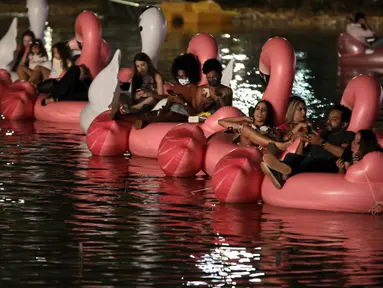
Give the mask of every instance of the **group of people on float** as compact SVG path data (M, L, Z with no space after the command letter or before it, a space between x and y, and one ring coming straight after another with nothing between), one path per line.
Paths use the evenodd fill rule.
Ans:
M76 62L78 55L74 57L66 42L59 42L52 46L52 60L48 61L48 55L41 39L37 39L32 31L28 30L23 33L22 38L22 44L17 47L16 54L16 60L12 70L17 72L20 81L27 81L35 87L38 93L47 93L49 96L43 99L41 104L44 106L50 103L61 101L66 101L87 100L88 90L92 79L88 68L84 65L77 65Z
M167 92L166 96L163 89L163 79L161 75L155 68L150 58L144 53L138 53L134 59L134 67L132 76L131 85L127 83L121 83L115 94L110 106L111 110L110 119L119 119L123 117L127 119L133 119L133 124L136 129L140 129L150 123L155 122L187 122L189 116L206 115L210 115L223 106L231 106L233 94L231 88L221 84L222 72L222 64L216 59L209 59L203 64L202 71L206 75L207 85L197 86L201 79L200 74L200 64L194 55L189 53L181 55L174 59L171 69L171 73L176 81ZM166 105L156 111L152 111L156 104L164 98L167 98Z
M365 54L370 54L374 53L374 49L378 48L383 47L383 37L378 37L371 27L368 22L367 17L364 13L358 12L347 26L346 30L348 34L349 34L356 39L360 41L368 47Z

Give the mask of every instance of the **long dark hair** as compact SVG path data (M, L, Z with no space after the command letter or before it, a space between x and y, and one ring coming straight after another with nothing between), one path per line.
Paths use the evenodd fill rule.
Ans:
M153 84L156 89L155 75L159 73L157 69L154 66L149 56L142 52L137 54L136 54L134 58L134 64L131 84L132 82L132 87L131 91L132 99L135 99L136 90L140 88L143 83L142 79L137 70L136 63L136 61L139 61L146 62L148 66L148 70L147 74L149 74L153 79Z
M273 107L269 101L265 100L261 100L253 107L249 108L249 117L253 117L253 115L257 107L260 103L264 103L266 106L268 110L267 115L265 122L265 125L269 126L273 126L274 124L274 111Z
M31 49L36 46L38 46L40 51L39 56L42 57L47 57L47 52L41 40L40 39L36 39L32 42L31 47Z
M56 48L61 58L62 64L63 69L66 71L69 67L70 60L71 58L71 54L70 50L67 45L63 42L57 42L52 48L52 60L53 62L54 54L54 48Z
M367 154L371 152L378 151L381 149L381 148L379 144L375 133L371 130L363 129L365 130L360 130L357 132L361 135L360 140L359 153L359 157L362 158Z
M200 72L201 66L200 68L200 63L192 53L186 53L188 54L183 54L175 58L172 64L171 71L172 74L174 78L178 83L178 72L179 70L183 70L186 74L192 84L196 84L196 85L200 82L201 78Z

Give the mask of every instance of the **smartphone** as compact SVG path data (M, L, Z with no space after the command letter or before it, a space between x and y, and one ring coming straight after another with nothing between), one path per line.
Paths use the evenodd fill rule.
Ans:
M313 134L313 131L312 126L308 125L307 128L306 134L309 135L309 134Z
M173 90L167 90L168 94L172 96L177 96Z

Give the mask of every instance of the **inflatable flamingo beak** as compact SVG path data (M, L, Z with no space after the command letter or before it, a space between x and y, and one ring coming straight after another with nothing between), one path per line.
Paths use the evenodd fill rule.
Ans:
M158 61L159 55L160 45L164 42L165 38L167 25L165 17L161 10L157 7L153 6L148 6L140 16L138 20L138 24L140 32L142 45L142 52L146 53L151 59L154 65L156 66Z
M90 125L95 118L100 114L105 111L112 100L115 92L117 88L119 88L118 76L120 65L121 54L121 50L118 49L115 53L109 65L104 68L95 78L90 86L88 95L89 103L85 106L80 115L80 125L86 134Z
M45 0L27 0L28 20L29 18L30 27L31 31L35 34L36 38L44 40L44 35L45 25L47 20L48 14L48 8L47 1Z
M0 69L3 68L7 70L8 71L10 71L14 60L14 54L17 47L17 40L16 42L17 34L17 25L18 21L17 18L14 18L7 32L4 36L0 41Z

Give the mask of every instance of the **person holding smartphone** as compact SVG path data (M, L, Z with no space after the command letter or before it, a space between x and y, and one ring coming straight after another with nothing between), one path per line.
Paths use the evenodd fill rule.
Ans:
M134 123L134 127L137 129L141 129L148 124L154 122L187 122L189 116L195 115L199 112L195 107L195 99L199 81L200 81L200 64L193 54L189 53L187 54L183 54L174 59L172 65L171 72L176 82L168 91L167 103L160 111L154 111L142 114L138 118Z

